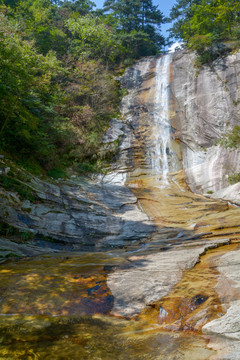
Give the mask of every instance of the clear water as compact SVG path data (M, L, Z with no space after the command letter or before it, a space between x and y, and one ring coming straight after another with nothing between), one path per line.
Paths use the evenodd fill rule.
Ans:
M122 251L117 254L67 254L29 259L4 263L0 267L0 359L15 360L56 360L60 359L67 360L109 360L207 360L214 353L207 348L207 341L200 334L181 331L161 331L158 322L140 318L132 319L116 318L111 315L114 299L107 285L108 274L117 266L125 266L128 262ZM202 205L199 198L192 199L193 195L174 189L168 178L168 174L171 169L171 144L168 108L169 104L169 68L172 56L168 55L157 59L155 83L153 116L146 120L152 122L150 127L143 128L143 133L150 145L148 150L151 164L151 172L156 179L145 179L145 184L142 178L137 176L136 196L141 199L143 208L162 226L178 226L180 236L183 226L188 223L205 227L204 231L212 231L226 220L223 231L225 236L227 223L233 222L234 232L239 221L239 216L235 217L231 212L227 219L226 211L216 219L211 216L221 211L218 205L206 200ZM144 151L139 151L139 163L145 165ZM142 73L149 72L150 65L146 61ZM160 190L157 186L160 177L163 185L169 185ZM143 150L142 142L137 149ZM195 287L195 276L191 285ZM154 251L159 251L160 244ZM165 240L169 238L166 232ZM136 254L139 249L136 244Z
M206 344L204 340L197 336L160 332L157 324L150 324L144 321L120 319L115 318L109 315L112 304L111 294L106 285L106 277L111 268L126 260L112 257L102 254L85 254L87 255L63 256L49 256L6 263L1 265L0 274L0 359L15 360L36 360L40 359L49 360L70 360L96 359L100 360L131 359L135 360L140 359L154 360L181 359L201 360L206 358L211 352L205 349Z

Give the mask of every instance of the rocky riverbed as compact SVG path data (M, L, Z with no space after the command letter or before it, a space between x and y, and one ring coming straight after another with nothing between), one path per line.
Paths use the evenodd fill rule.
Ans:
M167 58L145 58L126 71L121 81L130 93L121 101L122 119L114 119L103 141L103 151L119 145L119 155L105 176L81 177L73 173L69 179L49 180L33 176L1 155L0 217L5 235L0 238L0 260L5 261L0 268L0 350L4 359L30 358L35 359L85 358L90 359L172 359L212 360L239 359L239 325L238 316L240 300L239 286L240 236L239 183L229 187L227 163L233 172L239 171L238 150L232 152L214 144L227 129L236 125L239 117L238 80L240 71L239 52L217 61L210 67L202 67L197 74L192 54L179 52Z

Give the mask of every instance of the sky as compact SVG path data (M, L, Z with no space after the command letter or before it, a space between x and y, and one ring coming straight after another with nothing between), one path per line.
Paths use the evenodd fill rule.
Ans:
M153 4L156 5L158 5L158 8L162 11L165 16L168 16L171 8L176 2L176 0L153 0ZM161 28L162 28L162 32L163 36L167 37L169 35L166 31L170 26L170 24L163 24ZM96 4L97 8L102 8L104 1L105 0L91 0Z

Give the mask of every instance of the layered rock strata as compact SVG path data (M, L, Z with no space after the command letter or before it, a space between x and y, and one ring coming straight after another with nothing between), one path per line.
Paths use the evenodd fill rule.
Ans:
M122 103L122 111L126 121L133 129L132 142L133 146L132 163L127 180L146 212L152 217L159 228L166 226L171 233L171 226L177 227L180 235L183 229L192 229L192 242L186 243L187 251L184 251L184 238L179 240L181 246L176 246L176 236L174 244L168 239L169 246L156 254L136 254L131 258L132 266L117 270L109 276L108 283L115 298L113 313L126 316L136 315L145 307L152 304L156 299L164 297L182 277L182 271L196 265L196 255L201 254L200 242L195 240L195 234L207 239L206 247L213 245L215 240L239 241L239 209L222 201L211 201L209 193L207 198L189 193L189 189L200 194L209 192L213 198L228 200L239 204L239 183L229 186L228 175L240 172L239 159L240 152L222 148L215 143L228 131L238 124L240 109L239 95L240 53L236 53L213 63L211 67L205 66L197 71L194 66L195 56L182 51L172 55L171 70L169 76L169 95L170 99L169 116L169 125L162 121L161 126L170 126L171 139L160 152L167 155L169 168L168 183L163 186L161 174L153 168L151 158L155 156L156 138L153 127L156 110L155 95L157 88L156 73L158 58L141 59L137 65L127 70L121 82L130 91ZM235 300L218 296L223 307L221 313L217 304L210 309L199 308L187 321L187 329L194 329L196 324L198 330L213 316L220 318L203 327L206 333L214 334L209 346L219 351L215 359L222 359L220 352L224 347L224 359L237 359L238 347L234 338L238 337L238 320L234 316L234 310L238 308L239 294L235 293ZM186 305L189 300L189 312L193 311L190 305L195 305L188 299L190 295L183 291L181 303ZM230 269L231 277L237 278L238 272L239 260L236 260L236 266ZM182 330L180 321L166 326L169 330ZM210 277L213 285L222 270L220 266ZM155 316L165 317L164 308ZM226 336L226 340L219 339L218 334ZM212 270L216 265L214 261L209 264ZM194 278L187 288L194 287ZM217 261L221 262L219 253ZM203 301L196 297L195 301ZM123 291L125 286L128 291ZM223 317L224 311L228 311ZM163 242L162 238L158 244ZM187 182L187 187L183 179Z
M147 237L153 231L155 227L146 215L140 210L137 199L129 189L119 184L90 179L73 177L67 181L52 182L41 180L7 162L16 177L15 181L23 187L25 192L30 193L33 200L24 200L18 192L0 188L1 205L0 210L0 220L18 229L24 236L26 232L31 239L31 244L39 246L45 246L68 250L92 250L123 246L134 241ZM115 172L116 177L122 175ZM6 243L4 249L7 250L7 241ZM55 240L55 244L51 240Z

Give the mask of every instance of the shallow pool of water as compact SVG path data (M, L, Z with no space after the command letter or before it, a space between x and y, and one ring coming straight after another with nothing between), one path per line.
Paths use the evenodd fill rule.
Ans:
M21 359L65 359L146 359L150 360L185 359L199 360L207 358L211 352L205 348L207 343L201 336L191 333L186 333L179 332L173 333L161 331L158 323L150 322L145 319L133 319L115 318L109 314L113 305L114 300L111 293L106 284L107 274L118 265L125 266L127 260L123 257L112 257L107 254L80 254L70 256L66 254L59 256L46 256L39 258L10 262L0 265L0 359L16 360Z

